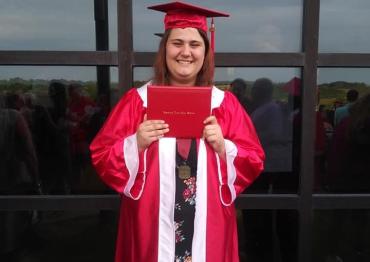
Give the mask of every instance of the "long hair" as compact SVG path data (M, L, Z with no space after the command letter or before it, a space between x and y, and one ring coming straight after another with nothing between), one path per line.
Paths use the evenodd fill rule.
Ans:
M153 66L154 68L154 75L152 81L154 84L161 85L169 85L169 72L166 63L166 45L171 32L171 28L165 31L160 43L158 51L156 55L155 61ZM204 31L197 29L203 39L205 44L205 55L203 65L201 69L198 73L195 85L198 86L213 86L214 64L214 60L213 53L210 47L209 41L207 35Z

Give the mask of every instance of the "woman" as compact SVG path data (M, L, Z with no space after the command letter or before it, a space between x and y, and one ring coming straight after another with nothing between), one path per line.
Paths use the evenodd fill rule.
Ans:
M257 176L263 168L264 155L254 129L249 118L235 97L214 87L212 91L212 115L204 120L203 139L192 139L190 147L182 154L182 144L179 139L162 136L172 128L161 120L146 120L146 95L148 83L137 89L132 89L125 94L113 111L91 145L92 160L102 179L119 193L123 193L115 261L239 261L235 211L233 201ZM166 12L165 23L165 33L161 41L154 67L154 76L150 84L180 86L211 86L214 68L212 51L206 34L207 30L206 16L222 14L179 2L152 7L152 9ZM181 177L177 167L185 161L192 171L188 177Z

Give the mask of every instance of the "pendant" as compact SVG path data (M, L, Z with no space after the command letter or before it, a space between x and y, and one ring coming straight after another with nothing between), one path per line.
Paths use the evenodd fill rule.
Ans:
M183 164L177 167L178 169L178 174L179 178L185 180L183 179L187 179L190 178L191 174L191 170L190 166L187 165L187 164Z

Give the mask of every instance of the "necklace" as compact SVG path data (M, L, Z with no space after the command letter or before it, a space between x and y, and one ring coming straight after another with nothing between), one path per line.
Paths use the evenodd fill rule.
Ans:
M189 154L191 143L191 139L176 139L177 145L177 149L179 154L183 159L183 163L178 166L177 167L178 174L179 178L184 180L190 178L191 174L191 169L189 165L187 163L187 159Z

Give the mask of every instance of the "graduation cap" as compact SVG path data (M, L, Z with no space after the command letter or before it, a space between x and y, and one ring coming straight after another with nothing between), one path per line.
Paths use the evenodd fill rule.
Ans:
M194 5L183 2L173 1L173 2L151 6L147 8L158 11L166 13L164 20L165 30L169 29L178 28L183 28L190 27L199 29L207 33L208 29L207 22L207 17L212 17L211 25L210 29L211 35L211 47L214 51L214 35L215 29L214 24L213 17L229 17L229 14Z
M301 79L297 77L293 77L292 79L285 84L282 88L282 90L287 92L293 96L299 96L301 93Z

